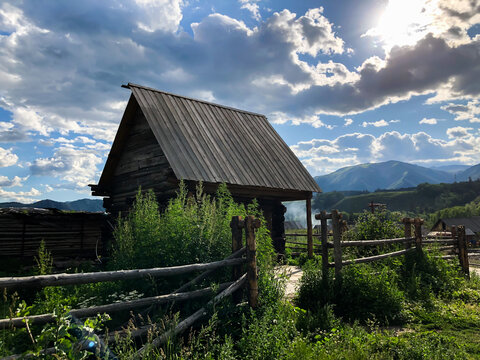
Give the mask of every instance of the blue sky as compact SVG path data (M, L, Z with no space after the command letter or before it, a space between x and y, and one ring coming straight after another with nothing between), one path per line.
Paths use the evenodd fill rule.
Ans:
M97 182L130 93L119 85L131 82L265 114L276 129L313 175L325 174L342 167L361 163L398 160L429 166L480 163L480 4L477 0L395 0L307 1L249 0L227 1L163 0L99 1L7 0L0 3L0 201L72 200L89 196L88 184Z

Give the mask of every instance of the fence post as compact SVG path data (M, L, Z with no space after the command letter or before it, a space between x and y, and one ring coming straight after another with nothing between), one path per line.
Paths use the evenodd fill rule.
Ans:
M422 252L422 234L421 227L423 223L423 219L417 218L414 219L415 237L415 241L417 252Z
M327 216L326 212L325 210L321 212L321 219L320 217L321 225L321 240L322 262L322 275L325 280L328 276L329 261L328 260L328 237Z
M342 265L342 259L341 236L341 222L340 224L341 214L336 210L332 210L332 218L333 236L334 252L335 274L335 279L340 279L341 275Z
M307 246L308 258L312 259L314 251L313 250L313 238L312 229L311 208L311 197L312 195L310 193L310 197L307 198L306 201L307 231Z
M232 253L233 253L239 250L243 247L242 240L242 229L243 221L241 216L233 216L230 225L232 233ZM242 265L232 267L232 281L236 281L241 277L242 273ZM233 302L236 304L240 303L242 298L242 289L240 289L233 293L232 296Z
M252 216L248 216L244 221L245 225L246 246L247 254L246 252L247 260L247 269L248 291L248 299L250 307L255 308L258 306L258 284L257 275L256 252L255 229L260 227L260 221Z
M460 224L457 228L458 248L459 252L458 253L461 268L465 275L465 276L469 277L469 262L467 248L467 244L465 232L465 226Z
M404 225L404 236L405 238L409 238L412 237L412 230L411 226L412 222L410 218L403 218L402 221ZM410 241L405 243L405 248L407 249L411 248L411 243Z

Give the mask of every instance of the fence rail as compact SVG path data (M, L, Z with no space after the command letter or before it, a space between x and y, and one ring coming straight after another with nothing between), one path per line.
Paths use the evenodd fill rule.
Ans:
M143 278L147 276L152 277L167 277L202 271L202 273L180 287L172 293L117 303L96 306L80 309L74 309L69 312L72 316L79 318L91 316L101 313L119 311L173 302L192 300L214 294L214 289L210 287L186 292L184 291L206 278L219 268L233 267L231 282L223 283L218 286L219 293L202 308L182 321L172 330L153 340L150 346L158 346L162 344L173 335L177 335L184 331L198 320L206 316L208 306L216 303L225 297L233 295L234 301L238 302L241 297L240 290L246 286L248 291L248 303L254 309L258 304L258 293L255 231L260 225L260 221L252 216L243 219L239 216L234 216L231 221L232 235L232 254L225 259L209 263L184 265L165 268L142 269L70 274L57 274L22 277L8 277L0 278L0 288L60 286ZM28 323L43 324L56 320L54 314L41 314L15 318L0 319L0 329L6 329L10 327L26 327ZM144 335L148 330L147 326L136 335ZM141 355L146 347L141 347L136 355ZM245 247L242 237L245 229ZM16 359L21 355L14 355L9 358ZM242 268L246 263L246 273Z
M321 222L320 227L320 234L314 234L321 238L321 244L313 246L302 242L286 240L286 248L299 251L291 254L296 255L307 252L310 256L309 246L322 256L322 267L325 275L330 267L335 267L335 276L340 276L342 267L347 265L377 261L387 258L404 255L416 249L418 251L450 251L454 250L458 253L454 255L443 255L442 258L447 259L458 258L461 267L464 273L469 277L469 255L480 254L480 250L471 250L467 248L467 245L464 226L459 226L453 229L451 233L441 233L439 237L424 239L421 230L423 220L418 218L404 218L402 221L404 225L404 237L398 238L374 240L341 241L342 232L345 227L345 223L342 219L342 214L335 210L330 213L323 211L314 217ZM392 244L404 244L405 249L378 255L345 260L344 261L342 248L353 247L382 246ZM332 221L332 235L333 241L328 241L327 223L327 219ZM333 249L333 262L329 262L329 249ZM429 248L425 248L425 245L442 245L433 249ZM306 234L286 234L287 237L298 236ZM297 246L289 246L290 243Z

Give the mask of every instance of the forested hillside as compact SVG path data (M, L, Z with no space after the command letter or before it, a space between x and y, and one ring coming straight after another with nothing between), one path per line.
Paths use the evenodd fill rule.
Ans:
M414 188L399 190L382 191L350 195L343 192L334 192L318 194L313 201L313 207L317 210L329 210L335 208L349 213L360 212L368 208L369 202L384 203L389 210L408 211L419 213L429 213L455 206L462 206L474 200L480 196L480 180L474 181L460 182L449 184L421 184Z

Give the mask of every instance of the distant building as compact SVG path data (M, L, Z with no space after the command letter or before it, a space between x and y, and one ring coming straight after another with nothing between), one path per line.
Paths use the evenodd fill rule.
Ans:
M442 232L451 232L453 226L457 227L457 226L461 225L465 225L465 230L467 241L474 242L478 242L480 239L480 216L474 216L466 218L449 218L439 219L431 229L433 231Z

